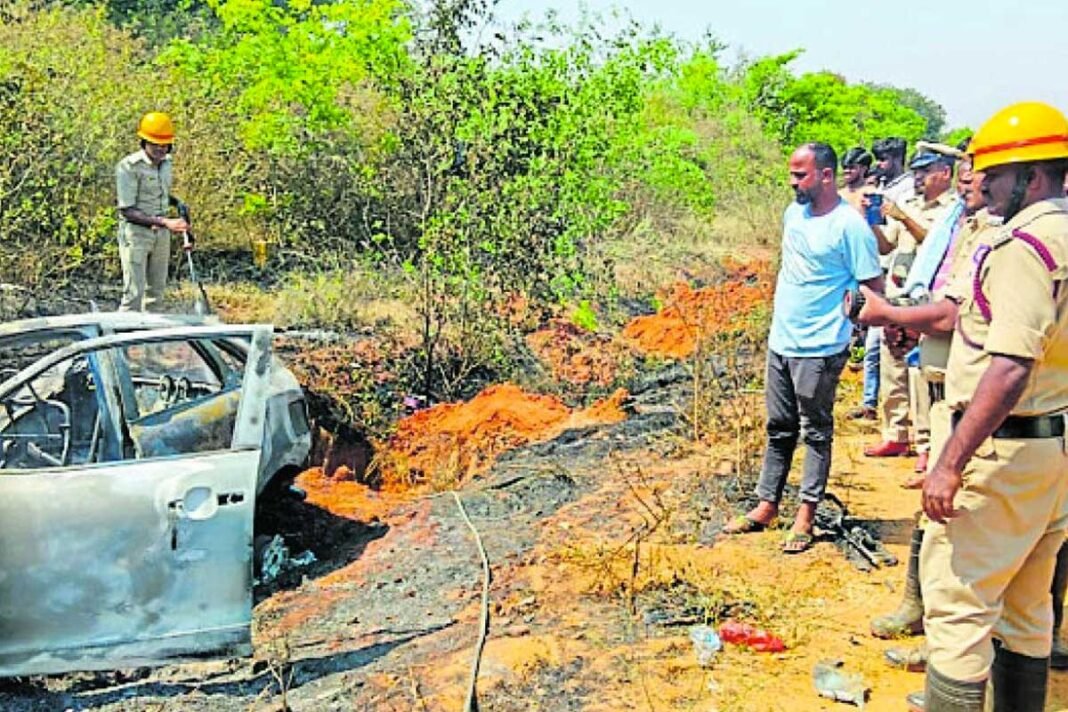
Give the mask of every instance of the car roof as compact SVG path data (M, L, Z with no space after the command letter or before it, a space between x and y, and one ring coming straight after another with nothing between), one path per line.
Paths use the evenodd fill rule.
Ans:
M60 363L71 356L97 349L145 341L159 341L190 336L194 338L243 337L250 334L254 339L257 330L270 331L272 327L264 325L236 324L216 324L204 325L196 329L190 329L188 324L173 325L169 328L133 330L141 333L131 332L94 337L66 345L38 359L33 363L1 383L0 390L9 391L8 384L13 383L20 385L29 380L36 373ZM144 331L152 332L150 336L145 336Z
M199 326L216 325L221 323L217 317L180 314L166 314L127 311L123 312L91 312L25 319L0 324L0 337L53 329L66 330L75 330L97 325L101 330L121 331L155 329L179 326Z

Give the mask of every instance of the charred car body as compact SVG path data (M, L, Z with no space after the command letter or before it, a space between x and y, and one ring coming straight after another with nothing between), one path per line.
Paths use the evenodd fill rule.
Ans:
M305 464L311 445L305 402L296 378L271 356L272 328L212 324L200 318L131 313L95 313L0 324L0 619L0 676L152 665L172 659L249 653L252 597L253 519L256 499L279 473Z

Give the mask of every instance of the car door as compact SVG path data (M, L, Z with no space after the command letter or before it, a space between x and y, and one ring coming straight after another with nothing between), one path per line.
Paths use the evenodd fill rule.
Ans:
M36 424L0 433L6 451L46 452L36 460L12 458L0 474L0 675L21 675L151 665L182 658L250 653L253 517L271 366L271 327L214 326L173 328L105 336L76 343L44 358L0 384L0 401L14 414L38 411ZM229 337L248 339L250 346L228 442L209 448L157 448L145 453L132 446L128 420L115 413L131 384L120 382L117 364L139 345ZM126 444L116 461L107 461L93 441L82 443L70 433L79 431L71 408L64 406L72 391L87 388L100 397L81 400L109 410L95 416L120 428ZM87 377L78 366L91 353L97 368Z

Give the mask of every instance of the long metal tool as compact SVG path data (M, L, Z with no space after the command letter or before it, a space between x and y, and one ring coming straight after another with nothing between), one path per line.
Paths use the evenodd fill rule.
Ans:
M183 250L186 256L191 279L197 288L194 304L194 312L199 316L205 316L212 313L205 288L198 278L192 256L193 245L195 238L190 230L186 230L183 234ZM179 203L177 207L179 215L186 223L190 224L190 215L188 207L185 203Z

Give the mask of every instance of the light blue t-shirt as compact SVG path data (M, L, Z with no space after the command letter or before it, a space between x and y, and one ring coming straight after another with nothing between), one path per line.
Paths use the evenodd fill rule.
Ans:
M860 214L844 200L824 216L812 216L809 205L791 204L785 212L781 264L777 280L769 348L780 355L790 357L817 357L834 355L843 351L849 344L852 328L842 309L844 291L858 287L857 283L882 275L878 259L876 238Z

